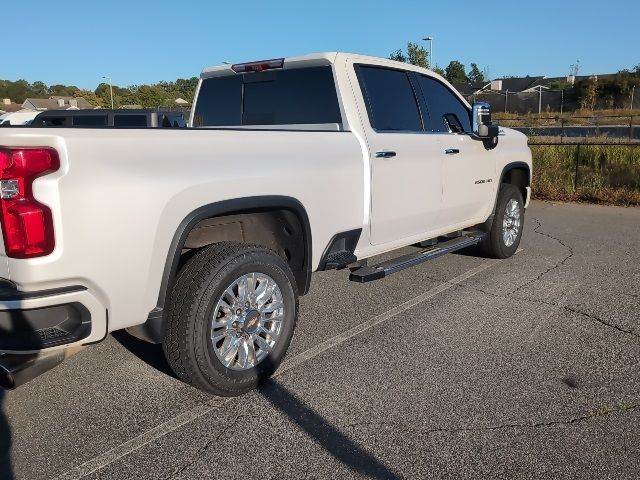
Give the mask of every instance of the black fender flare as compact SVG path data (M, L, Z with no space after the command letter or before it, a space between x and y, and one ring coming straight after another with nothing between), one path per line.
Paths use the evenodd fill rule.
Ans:
M491 229L493 221L495 214L495 210L497 202L497 198L499 194L500 190L500 186L503 182L504 178L508 172L514 169L521 168L525 169L527 173L528 187L531 183L531 167L525 162L517 161L515 162L511 162L504 166L500 175L499 181L497 184L496 192L492 206L491 213L488 219L484 223L480 224L480 229L484 231L488 231Z
M276 209L282 209L292 211L298 218L303 229L304 255L304 262L301 275L296 276L299 291L302 296L308 292L311 280L312 266L312 237L309 219L304 206L296 198L285 196L253 196L221 201L202 206L188 214L181 222L175 232L168 251L166 259L156 306L149 314L145 323L127 328L128 333L152 343L161 343L164 333L164 308L171 282L176 277L182 250L189 233L197 223L208 218L250 211L255 212Z
M525 162L517 161L518 162L513 162L506 165L505 166L502 171L499 184L501 184L506 174L510 171L517 168L524 168L527 173L527 178L530 187L531 181L531 169L529 165Z

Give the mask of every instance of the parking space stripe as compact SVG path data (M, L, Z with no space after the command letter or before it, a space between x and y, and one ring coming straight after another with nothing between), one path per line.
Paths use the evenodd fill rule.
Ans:
M54 480L79 480L107 466L152 442L165 436L183 426L190 423L233 400L233 398L220 398L216 397L174 417L159 425L109 450L58 476ZM280 367L273 377L279 376L297 367L311 359L388 320L419 304L431 299L496 264L499 260L486 260L482 264L395 307L288 359Z

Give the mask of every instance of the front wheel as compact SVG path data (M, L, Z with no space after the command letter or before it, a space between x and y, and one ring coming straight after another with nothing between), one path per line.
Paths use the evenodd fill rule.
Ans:
M290 344L297 319L298 301L293 274L285 261L272 251L262 247L233 243L220 243L204 248L190 259L181 270L172 289L167 316L167 325L163 347L168 363L181 380L215 395L234 396L248 392L272 374L281 362Z
M519 189L515 185L503 183L500 188L497 201L494 219L488 237L483 243L483 250L490 256L501 259L507 258L513 255L516 251L519 245L522 234L524 218L524 205L522 195Z

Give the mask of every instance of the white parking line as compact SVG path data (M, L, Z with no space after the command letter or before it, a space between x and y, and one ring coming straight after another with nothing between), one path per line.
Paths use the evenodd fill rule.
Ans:
M106 467L121 458L197 419L233 400L233 398L216 398L197 406L157 426L58 476L55 480L78 480ZM388 320L417 305L433 298L460 283L478 274L500 261L494 260L487 260L480 265L440 285L397 306L392 309L331 338L285 361L274 375L275 378L330 349Z

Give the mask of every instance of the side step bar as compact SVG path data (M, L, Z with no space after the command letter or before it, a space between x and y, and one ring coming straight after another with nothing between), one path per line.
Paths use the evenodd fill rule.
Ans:
M464 235L442 242L418 252L409 254L386 261L376 265L366 266L355 269L351 272L349 279L354 282L363 283L381 279L392 274L455 251L463 249L480 243L488 234L478 231L466 232Z

